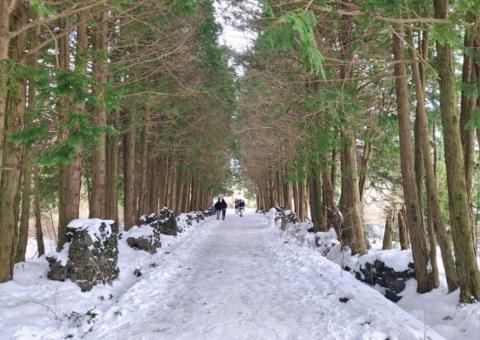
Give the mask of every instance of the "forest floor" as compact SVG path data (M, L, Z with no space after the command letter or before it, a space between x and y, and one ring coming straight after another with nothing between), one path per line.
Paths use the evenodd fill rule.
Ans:
M358 281L350 274L341 270L339 266L311 250L283 239L265 215L247 214L242 218L232 212L224 222L209 218L202 225L194 226L176 238L164 238L162 250L153 256L131 249L120 243L120 279L111 286L97 286L91 292L83 293L71 282L55 282L44 279L47 266L42 259L21 264L16 269L15 279L0 286L0 339L62 339L66 338L105 339L380 339L443 339L438 333L382 296L379 292ZM141 268L143 276L135 277L132 273L134 268Z

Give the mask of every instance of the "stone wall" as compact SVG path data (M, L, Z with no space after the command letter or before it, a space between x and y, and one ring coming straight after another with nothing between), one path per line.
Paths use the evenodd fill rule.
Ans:
M65 281L67 278L74 282L84 291L91 290L93 286L99 283L105 284L110 283L119 276L119 270L117 266L118 256L118 227L116 223L110 220L90 219L84 220L74 220L67 226L67 240L62 251L46 258L49 263L49 270L47 277L52 280Z
M380 291L390 300L396 302L401 299L401 292L405 289L407 281L415 278L415 271L411 251L385 250L380 250L370 249L368 254L361 256L356 255L351 257L351 251L347 248L342 249L340 242L336 238L336 232L332 229L327 232L313 233L312 223L309 221L303 223L299 223L292 212L280 208L276 208L275 218L276 224L280 229L301 243L312 247L318 250L321 255L338 264L345 270L350 272L359 280L375 287Z

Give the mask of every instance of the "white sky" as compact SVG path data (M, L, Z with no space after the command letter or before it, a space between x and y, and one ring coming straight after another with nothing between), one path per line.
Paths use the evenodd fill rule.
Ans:
M229 0L217 0L214 4L217 22L221 24L223 28L223 31L219 39L220 44L224 45L238 53L245 53L250 48L251 48L256 37L256 33L252 31L240 29L238 26L244 26L248 24L240 19L234 17L234 13L240 11L239 7L235 5L235 1ZM255 6L258 6L257 1L253 1L245 6L249 9L255 10ZM251 13L242 12L247 18L251 18Z

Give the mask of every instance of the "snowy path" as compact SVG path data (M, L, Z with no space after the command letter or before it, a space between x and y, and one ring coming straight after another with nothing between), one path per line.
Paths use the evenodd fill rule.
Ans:
M171 251L171 257L137 283L121 296L119 300L101 315L86 338L91 339L336 339L424 339L424 334L431 339L442 339L437 334L387 300L379 293L365 286L346 273L341 274L339 267L314 253L309 248L285 242L264 216L249 214L242 218L232 214L223 222L211 220ZM350 298L346 303L339 302L339 298Z

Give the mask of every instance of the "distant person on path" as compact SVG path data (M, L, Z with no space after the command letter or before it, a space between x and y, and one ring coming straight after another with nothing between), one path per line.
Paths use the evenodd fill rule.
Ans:
M216 211L217 220L219 220L223 209L223 204L221 200L220 201L220 197L216 203L215 203L214 207Z
M243 215L243 214L245 207L245 201L243 199L239 199L238 202L238 210L241 218Z
M235 213L237 213L239 208L239 199L235 199L234 205L235 209Z
M225 220L226 210L228 206L225 200L223 198L221 202L222 206L222 220Z

